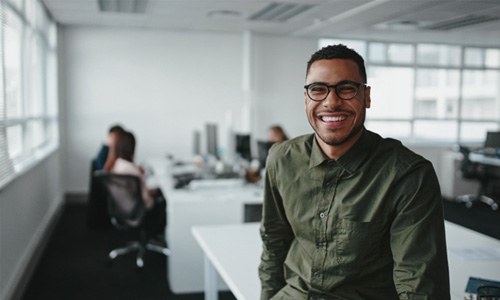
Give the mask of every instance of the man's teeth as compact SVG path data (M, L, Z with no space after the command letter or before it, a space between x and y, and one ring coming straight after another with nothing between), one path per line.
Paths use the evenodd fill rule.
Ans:
M328 122L337 122L345 120L348 117L344 116L323 116L322 119L323 121Z

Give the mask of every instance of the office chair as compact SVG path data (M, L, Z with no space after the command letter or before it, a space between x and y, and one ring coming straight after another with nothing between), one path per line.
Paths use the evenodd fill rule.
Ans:
M92 229L104 229L111 228L110 218L107 209L106 195L106 191L101 184L94 175L97 169L96 159L93 159L90 164L89 183L89 188L88 195L86 216L87 226Z
M469 157L470 149L466 147L459 145L459 150L463 156L460 167L463 179L471 179L478 180L480 184L479 191L475 194L460 195L455 199L459 202L464 202L467 208L471 208L475 202L482 202L490 206L492 210L498 210L499 205L495 200L490 197L486 195L488 191L488 186L489 182L492 178L491 174L489 174L487 169L484 165L471 161Z
M147 249L148 250L168 256L171 253L169 249L150 242L150 238L152 234L144 225L146 209L145 209L142 197L142 187L141 180L138 176L119 174L114 174L103 172L97 172L95 176L104 187L107 193L108 212L111 218L111 222L117 229L122 230L136 231L139 236L138 240L130 243L126 246L112 250L108 255L111 261L117 257L137 250L136 264L138 268L142 268L144 265L143 257Z

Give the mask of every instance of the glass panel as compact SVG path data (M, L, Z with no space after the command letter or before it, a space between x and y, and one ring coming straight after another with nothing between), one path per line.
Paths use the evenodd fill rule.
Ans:
M29 41L30 47L27 49L29 61L27 62L30 71L26 77L28 82L27 86L29 89L26 94L30 95L26 99L27 107L27 116L42 116L44 109L43 67L42 60L42 44L38 35L32 34Z
M372 62L380 63L388 61L387 60L387 51L386 44L384 43L370 43L369 46L369 60Z
M429 44L419 44L417 47L417 63L425 65L455 66L460 66L461 62L461 48L458 46L441 45Z
M479 48L466 48L465 51L465 55L464 64L465 66L474 67L481 67L485 64L483 64L484 60L484 53L483 49Z
M28 138L30 144L29 147L33 150L38 147L42 145L45 140L45 134L43 122L40 120L36 120L34 121L30 121L28 124L27 138Z
M4 62L5 70L5 80L6 100L7 108L6 112L7 118L12 118L21 117L22 113L22 84L21 61L22 55L21 48L22 28L22 24L19 18L9 10L6 10L6 25L4 28L4 36L5 40L4 47L5 58Z
M453 142L457 141L458 127L457 122L453 121L436 121L422 120L418 120L414 122L414 138L421 141L440 142Z
M22 153L23 152L22 133L22 127L21 125L17 125L15 126L11 126L7 128L7 138L9 157L12 159L19 157Z
M415 117L444 119L445 118L457 118L458 114L458 102L460 87L460 73L458 70L440 69L417 69L415 97Z
M367 117L379 119L381 118L392 119L409 119L412 117L413 105L413 85L414 75L412 68L390 67L370 67L368 70L368 85L371 86L371 107L367 112Z
M48 141L52 144L58 144L59 138L58 124L57 120L50 120L47 122L46 129L46 135L47 141Z
M388 137L405 140L409 139L411 136L411 126L410 122L391 121L366 120L366 128L379 134L384 137Z
M390 62L395 63L409 64L413 63L414 57L414 49L412 45L406 44L389 44L388 49L388 58Z
M497 123L487 122L462 122L460 129L460 142L471 142L483 144L485 140L487 131L495 131L499 130L499 126Z
M46 110L46 114L51 117L56 117L58 114L57 91L57 62L56 53L53 51L49 51L47 57L47 72L46 83L45 81L47 91L46 96L47 106Z
M461 118L464 119L487 120L498 119L500 118L500 71L467 70L465 69L462 90L463 103L461 113Z
M496 68L500 67L500 49L486 49L485 52L485 66L488 67Z

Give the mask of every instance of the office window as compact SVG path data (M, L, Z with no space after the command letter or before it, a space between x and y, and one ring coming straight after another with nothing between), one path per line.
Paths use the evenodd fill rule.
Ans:
M393 43L378 43L374 42L369 44L369 51L368 49L369 57L364 59L374 63L382 63L405 64L412 64L414 60L414 49L413 45L409 44Z
M371 86L371 96L372 102L368 114L372 119L402 119L400 118L410 119L413 112L413 72L411 68L405 67L382 67L374 66L367 69L368 75L368 85Z
M486 67L495 68L500 68L500 49L486 49L485 52L485 63Z
M491 131L498 131L498 124L495 122L462 122L460 125L460 141L465 142L478 142L478 133L479 134L483 135L480 141L482 143L486 135L486 132Z
M464 62L465 66L472 67L482 67L484 64L484 53L483 49L479 48L466 48L465 51L465 55Z
M418 141L433 142L448 142L452 143L457 140L458 124L454 121L446 121L424 120L414 120L413 131L413 138ZM435 129L439 128L439 130Z
M4 40L3 44L4 52L4 58L3 62L5 70L5 86L6 108L6 118L17 118L21 117L22 111L21 99L22 97L22 79L21 59L22 57L22 23L19 17L10 10L5 10L4 29Z
M388 55L387 53L388 61L389 62L396 64L412 64L414 60L414 49L413 45L407 44L400 44L392 43L388 45L387 49Z
M460 75L459 70L439 69L416 69L415 91L415 118L431 118L440 119L457 118L458 114Z
M418 44L417 47L417 64L421 65L442 66L460 66L461 62L461 48L458 46L441 45L431 44Z
M57 87L57 42L56 25L48 16L41 2L37 1L10 0L0 2L0 16L1 52L0 82L1 91L0 100L0 189L18 173L40 160L58 146L59 134L58 130Z
M411 135L412 131L412 127L410 121L381 121L377 120L367 119L366 122L366 127L384 137L388 137L400 139L406 139Z
M373 42L375 43L370 43L369 48L369 61L375 63L386 63L387 61L387 45L384 43L377 43Z
M367 112L367 127L384 135L409 141L444 142L456 143L465 142L482 142L488 131L500 130L500 49L493 48L469 47L425 43L419 44L361 41L356 41L355 46L351 45L349 40L338 40L326 39L320 41L320 45L333 41L344 44L355 49L360 48L364 51L359 53L364 57L368 75L368 85L372 86L372 106ZM369 56L363 55L366 48Z
M461 118L468 120L498 120L500 117L500 71L466 70L463 73L462 95L463 99L462 105Z

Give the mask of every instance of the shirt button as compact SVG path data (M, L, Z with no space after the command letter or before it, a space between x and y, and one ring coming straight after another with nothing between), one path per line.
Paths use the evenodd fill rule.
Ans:
M319 215L321 219L324 219L326 215L324 212L321 212Z

